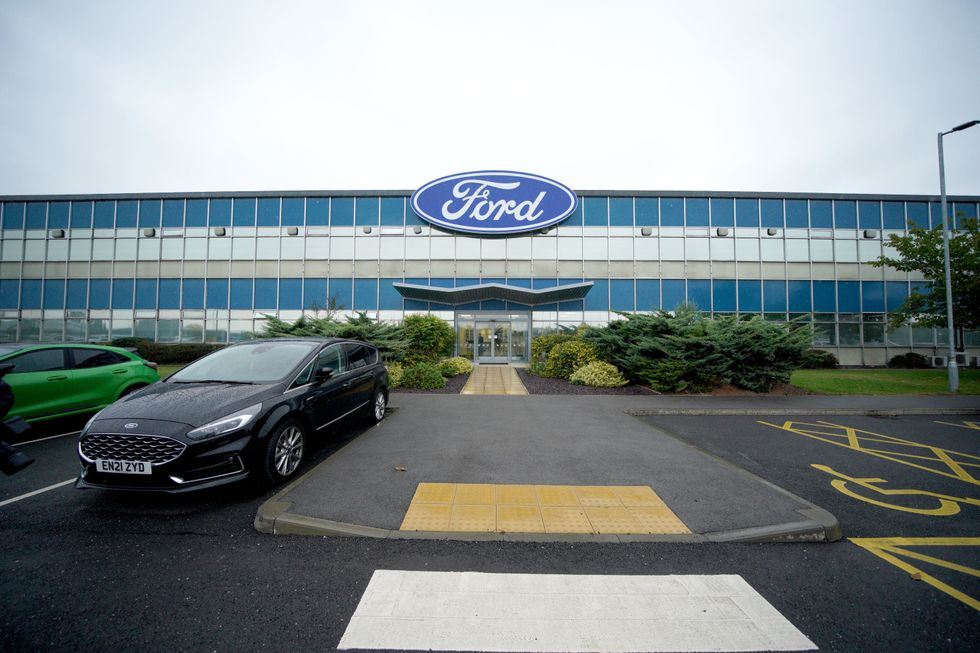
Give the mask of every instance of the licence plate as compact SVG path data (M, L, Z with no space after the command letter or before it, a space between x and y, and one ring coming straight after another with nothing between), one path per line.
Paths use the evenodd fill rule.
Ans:
M139 474L148 475L152 473L150 463L141 461L125 461L98 459L96 462L96 469L100 472L110 473Z

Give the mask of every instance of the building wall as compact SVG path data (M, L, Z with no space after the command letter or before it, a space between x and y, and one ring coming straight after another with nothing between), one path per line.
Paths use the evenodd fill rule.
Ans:
M943 346L944 331L887 327L887 316L923 279L868 264L886 251L888 234L903 233L908 220L924 226L940 223L938 203L927 197L813 196L623 193L581 193L579 210L549 232L500 239L455 235L434 229L411 212L406 193L246 194L0 198L0 340L99 341L133 334L165 341L234 341L259 328L266 313L289 319L336 302L347 310L361 310L385 320L399 320L406 312L431 311L452 321L454 307L403 300L391 284L402 281L451 287L490 281L535 288L590 280L596 284L585 300L534 308L534 329L609 321L617 311L669 310L686 299L713 313L761 313L768 319L805 319L814 323L815 342L853 364L879 364L892 354L914 348L928 354ZM956 198L950 213L977 217L978 198ZM459 306L458 310L528 310L498 301ZM977 334L968 334L968 347L980 346Z

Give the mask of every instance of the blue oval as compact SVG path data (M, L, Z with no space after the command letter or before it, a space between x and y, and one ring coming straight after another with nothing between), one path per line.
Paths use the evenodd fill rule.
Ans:
M432 224L455 231L482 234L512 234L542 229L562 221L576 209L578 199L571 189L553 180L534 174L510 171L478 171L454 174L434 180L420 187L411 197L411 205L418 215Z

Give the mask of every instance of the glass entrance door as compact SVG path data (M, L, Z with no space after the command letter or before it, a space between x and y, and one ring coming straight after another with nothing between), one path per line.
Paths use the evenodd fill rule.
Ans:
M510 361L511 355L511 325L509 321L497 320L477 321L475 325L476 345L476 354L477 362L484 363L506 363Z

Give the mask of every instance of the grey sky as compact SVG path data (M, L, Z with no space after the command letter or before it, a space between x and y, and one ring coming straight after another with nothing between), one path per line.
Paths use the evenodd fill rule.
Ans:
M0 194L98 192L414 188L433 178L458 171L499 168L541 173L577 189L734 190L893 193L938 193L935 132L980 116L980 2L618 2L611 0L547 2L61 2L4 0L0 6ZM980 126L946 138L948 192L980 195Z

